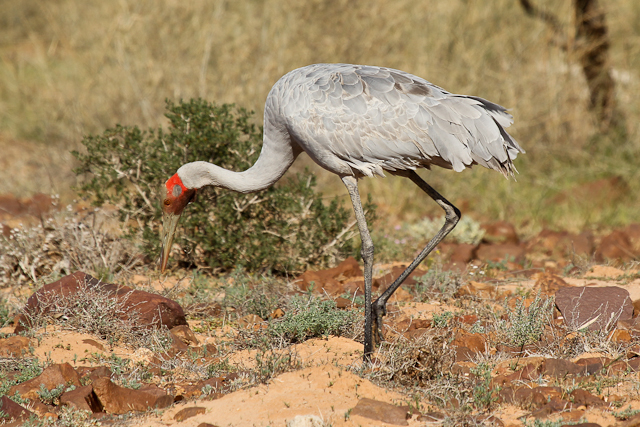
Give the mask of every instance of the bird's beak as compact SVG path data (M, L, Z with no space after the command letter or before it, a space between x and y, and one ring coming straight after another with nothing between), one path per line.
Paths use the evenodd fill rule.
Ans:
M163 225L161 233L162 246L161 257L161 272L165 271L172 245L175 232L181 215L177 214L164 212L163 215Z

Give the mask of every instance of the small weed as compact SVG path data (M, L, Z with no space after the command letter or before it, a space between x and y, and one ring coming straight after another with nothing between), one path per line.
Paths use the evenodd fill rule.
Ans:
M302 366L297 354L290 349L284 351L270 350L259 350L256 355L256 363L255 368L251 371L251 375L253 383L264 384L268 383L274 377L282 373L300 369Z
M560 418L556 420L548 420L534 419L533 421L527 420L522 420L524 427L560 427L567 423Z
M538 293L527 309L524 299L517 299L515 307L509 314L508 320L496 319L495 325L499 335L506 344L516 347L522 348L526 345L535 343L540 339L544 331L545 326L550 323L553 305L553 298L542 298Z
M411 289L415 296L420 301L425 302L435 297L441 297L448 298L454 295L462 283L462 277L460 273L455 271L442 270L442 266L438 263L434 263L424 276L416 277L417 284Z
M41 384L39 389L37 393L41 401L46 404L51 405L56 405L59 403L58 398L66 391L68 391L75 389L74 385L68 390L64 384L60 384L49 391L44 384Z
M639 413L640 413L640 410L636 410L632 409L630 405L629 405L627 409L619 411L612 411L612 415L617 419L623 421L628 419Z
M491 366L485 363L481 363L471 369L471 373L475 375L478 380L473 390L473 398L474 406L479 410L486 411L490 410L493 404L498 398L497 394L500 390L500 388L491 388Z
M334 300L322 300L316 297L298 296L291 299L286 315L270 323L268 329L268 334L277 342L284 346L292 343L301 342L309 338L332 335L341 335L352 334L354 327L359 320L360 316L355 310L337 310Z
M433 326L439 328L443 328L447 327L449 322L453 317L454 316L452 312L448 311L444 312L440 314L434 312L432 320L433 322Z

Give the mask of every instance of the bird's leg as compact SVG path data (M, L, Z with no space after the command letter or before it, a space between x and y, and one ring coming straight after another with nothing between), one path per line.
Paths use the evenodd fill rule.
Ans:
M374 246L367 225L357 185L357 179L352 176L343 176L342 180L346 187L350 195L361 237L362 244L361 253L364 263L365 299L365 319L364 342L364 361L370 361L374 345L373 339L374 321L372 314L372 277Z
M386 303L391 296L403 282L414 270L450 232L455 226L461 218L461 214L459 210L422 179L415 171L409 171L406 176L412 180L417 185L443 208L445 212L445 222L443 226L435 236L430 240L426 246L407 268L400 275L382 294L372 305L373 314L377 328L376 332L378 341L383 341L382 324L382 318L386 313Z

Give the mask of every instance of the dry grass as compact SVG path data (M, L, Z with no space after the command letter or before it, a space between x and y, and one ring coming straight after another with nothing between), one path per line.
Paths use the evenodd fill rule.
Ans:
M553 36L543 24L525 16L516 1L494 0L477 3L460 1L445 2L313 0L299 3L291 0L237 1L129 1L90 3L74 0L60 0L49 2L2 0L0 22L0 135L0 149L16 140L34 140L63 152L77 147L83 134L99 132L116 123L156 126L163 123L164 100L203 96L218 103L231 102L256 110L260 118L267 91L280 76L293 68L315 62L351 62L390 66L420 75L454 92L476 94L512 108L516 121L511 131L528 153L516 162L520 173L517 184L485 169L458 174L448 171L425 172L430 182L465 211L480 219L509 219L525 225L525 231L533 232L544 226L575 228L613 226L637 220L640 186L635 161L638 151L640 101L633 95L640 92L640 3L628 0L607 4L618 100L627 119L627 136L593 139L598 131L587 108L588 92L577 61L551 43ZM374 193L383 214L391 215L390 225L398 221L415 221L425 215L441 215L439 208L402 179L367 180L362 190ZM624 178L626 195L611 202L604 193L562 201L562 195L579 185L616 174ZM38 191L28 174L18 181L19 172L11 165L0 173L0 180L12 178L10 192ZM63 161L50 171L46 189L53 187L67 195L69 185L59 185L59 180L71 181ZM559 15L571 36L571 3L537 0ZM345 194L340 182L329 174L320 172L320 184L328 195Z

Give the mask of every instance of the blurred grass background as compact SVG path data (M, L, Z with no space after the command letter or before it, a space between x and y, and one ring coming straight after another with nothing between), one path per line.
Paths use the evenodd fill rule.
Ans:
M480 167L459 174L438 168L420 174L465 213L480 221L503 219L515 223L524 234L534 233L545 227L578 231L585 229L604 230L640 220L640 174L637 167L640 151L640 1L616 0L605 4L611 43L611 58L620 110L626 118L624 130L602 135L588 106L588 89L576 56L552 44L553 34L542 22L527 17L518 3L511 0L466 1L352 0L193 0L109 0L101 2L74 0L0 0L0 191L26 196L38 191L59 193L65 202L73 197L72 149L78 149L83 135L101 132L117 123L145 128L167 124L164 115L165 99L203 97L217 103L233 103L256 111L256 122L261 124L265 97L275 81L289 70L316 62L347 62L393 67L416 74L450 91L480 96L510 108L516 120L510 132L528 152L517 159L517 183ZM441 209L407 180L390 177L363 180L362 193L370 192L379 206L380 226L387 227L441 214ZM327 196L340 195L349 203L341 181L304 158L294 168L310 167L317 172L320 187ZM573 25L571 1L536 0L537 5L556 13L571 38Z

